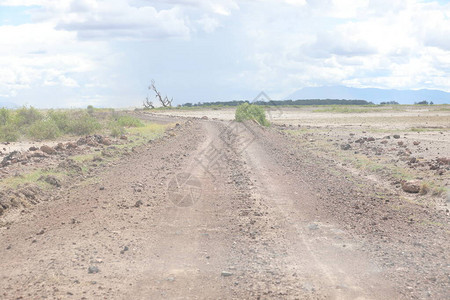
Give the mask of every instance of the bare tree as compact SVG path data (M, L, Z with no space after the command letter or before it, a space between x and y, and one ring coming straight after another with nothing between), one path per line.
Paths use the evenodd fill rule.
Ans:
M156 95L155 97L155 99L156 97L163 107L171 107L172 105L173 98L169 100L170 99L166 96L163 98L160 93L155 86L155 82L153 79L148 89L154 91ZM144 102L144 107L147 108L154 108L153 103L150 101L149 101L147 97L146 102Z
M152 101L151 102L147 96L146 99L143 103L144 109L151 109L155 108Z

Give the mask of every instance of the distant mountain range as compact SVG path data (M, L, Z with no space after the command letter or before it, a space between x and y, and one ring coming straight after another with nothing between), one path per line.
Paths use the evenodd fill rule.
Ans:
M366 100L377 104L381 102L395 101L401 104L411 104L425 100L429 102L431 101L435 104L450 104L450 93L438 90L423 89L419 90L401 90L389 89L367 88L353 88L342 86L332 86L330 87L309 87L303 88L295 92L286 98L291 100L310 99L337 99L360 100Z

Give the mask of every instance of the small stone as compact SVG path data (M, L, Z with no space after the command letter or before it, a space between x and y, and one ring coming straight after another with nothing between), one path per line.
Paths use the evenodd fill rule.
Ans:
M61 185L62 185L60 180L54 176L49 175L47 176L43 176L38 179L56 187L61 187Z
M98 188L101 190L105 190L105 187L101 186L103 187Z
M56 153L56 150L51 147L47 146L48 145L44 145L42 146L41 146L40 150L45 153L49 155L52 155Z
M135 206L135 207L139 208L142 204L143 206L143 202L141 200L137 200L139 201L136 201Z
M313 224L309 224L308 227L310 230L317 230L319 228L318 224L312 223Z
M421 182L418 180L409 180L411 181L406 181L402 183L402 187L403 191L410 193L419 193L421 189Z
M228 271L222 271L221 274L222 277L229 277L233 275L233 273Z
M399 139L400 137L400 135L396 134L397 135L393 135L394 140L395 139Z
M343 150L347 150L351 149L351 145L349 144L343 144L339 147Z
M126 246L123 248L124 249L119 252L122 254L123 254L130 249L128 248L130 247Z
M90 266L88 269L88 273L91 274L99 273L100 270L99 269L97 266Z

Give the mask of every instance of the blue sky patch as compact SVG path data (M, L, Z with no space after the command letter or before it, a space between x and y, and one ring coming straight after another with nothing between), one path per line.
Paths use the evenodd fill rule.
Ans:
M32 9L35 7L25 6L0 6L0 26L3 25L11 25L15 26L23 24L30 23L31 21L31 14L29 13L30 9Z

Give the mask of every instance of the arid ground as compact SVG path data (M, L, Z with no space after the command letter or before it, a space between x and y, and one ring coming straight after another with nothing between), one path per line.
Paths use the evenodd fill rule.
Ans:
M156 124L152 134L137 131L117 140L97 136L48 145L53 151L35 143L36 149L25 151L23 145L3 145L0 172L0 299L365 299L447 299L450 288L449 242L450 112L447 107L419 107L334 111L329 108L283 108L270 111L271 127L263 127L251 122L233 123L234 110L230 109L206 110L179 110L129 113ZM23 150L9 156L15 148Z

